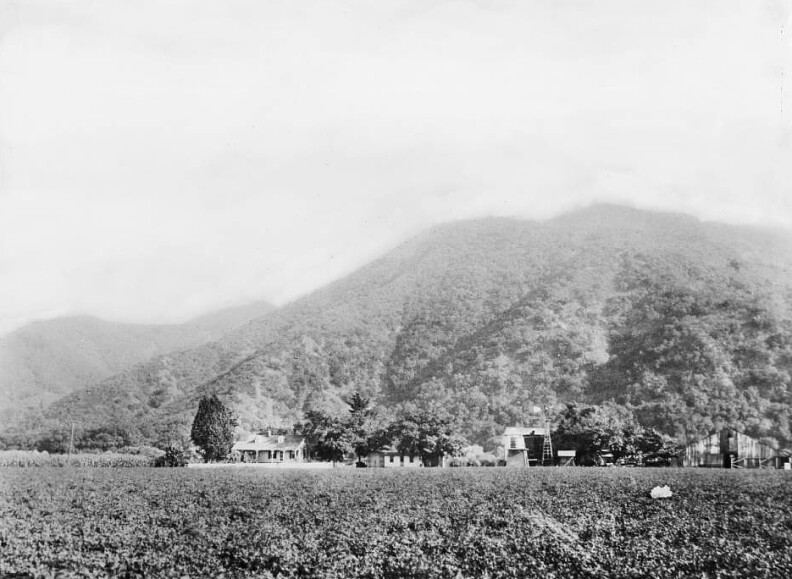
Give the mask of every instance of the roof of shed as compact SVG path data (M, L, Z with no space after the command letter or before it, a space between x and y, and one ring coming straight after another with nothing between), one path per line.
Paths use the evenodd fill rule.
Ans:
M395 455L402 455L407 456L411 455L408 453L403 453L398 450L395 446L391 446L368 453L371 454Z
M507 427L504 431L504 436L523 436L527 435L544 436L547 432L544 427L529 427L520 426L516 427Z

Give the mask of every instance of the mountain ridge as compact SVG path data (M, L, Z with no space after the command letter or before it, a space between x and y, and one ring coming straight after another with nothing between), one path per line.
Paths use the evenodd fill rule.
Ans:
M692 217L611 206L594 206L544 221L491 218L439 225L407 241L354 272L226 335L222 340L154 359L59 400L42 414L50 426L78 419L94 427L113 422L152 444L185 439L198 398L209 391L219 392L237 413L245 430L289 426L307 410L343 411L348 395L360 391L388 413L405 404L439 404L452 412L470 439L487 445L503 426L519 422L533 399L551 403L609 401L646 418L646 409L661 404L647 393L663 371L668 373L664 387L681 406L661 411L687 415L663 423L668 434L681 436L719 421L741 422L750 432L789 444L792 356L786 354L792 298L792 253L785 233L702 222ZM698 382L674 375L677 350L649 360L629 351L620 332L622 320L637 320L643 333L635 338L662 350L662 327L655 326L666 310L679 313L667 321L707 363ZM699 398L716 395L718 375L728 382L729 394L717 409L700 408ZM765 328L754 325L746 316L755 309L770 320ZM757 388L763 405L750 406L751 388ZM742 348L758 352L749 369ZM627 354L634 356L630 367L612 362ZM771 376L762 387L752 373ZM604 396L611 372L613 395ZM627 377L648 383L633 388ZM691 307L671 306L678 301Z
M138 324L108 321L92 315L76 315L32 322L0 338L0 406L5 417L21 408L40 405L54 400L78 388L101 380L150 358L164 353L196 346L218 338L229 331L274 308L266 302L256 302L247 305L205 314L181 324Z

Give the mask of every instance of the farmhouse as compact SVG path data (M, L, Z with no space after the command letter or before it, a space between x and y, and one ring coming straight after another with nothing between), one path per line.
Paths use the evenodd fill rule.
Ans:
M247 440L234 443L233 450L240 453L242 462L270 463L281 462L301 462L305 460L305 443L303 437L292 435L278 435L260 434L251 437Z
M366 463L368 467L381 468L396 468L400 467L413 468L421 467L422 463L420 457L411 455L405 455L398 452L399 451L392 447L381 451L370 453L367 458Z
M781 468L783 460L774 449L742 433L730 428L724 428L691 444L686 447L682 459L683 466L719 468Z
M552 464L552 449L550 445L550 433L546 427L510 427L505 429L502 437L506 464L508 466L531 466L544 464L546 457Z

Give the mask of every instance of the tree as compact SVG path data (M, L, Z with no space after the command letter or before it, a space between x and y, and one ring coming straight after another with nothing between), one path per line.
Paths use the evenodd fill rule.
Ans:
M656 463L667 461L678 452L671 438L653 429L644 428L629 411L614 405L594 406L580 406L569 403L556 417L553 438L556 448L577 450L577 459L583 464L598 463L600 453L610 452L617 463L635 463L640 464L649 459Z
M579 406L575 404L568 404L554 419L553 445L556 449L576 450L577 460L583 463L589 463L596 462L599 455L604 451L609 448L613 427L602 415L597 406Z
M407 409L393 425L391 431L400 453L419 456L426 467L440 464L442 457L448 455L453 456L458 454L465 445L465 440L455 432L455 424L449 415L439 410L427 409Z
M370 406L370 400L355 392L348 403L350 414L346 422L351 443L356 456L359 462L371 452L379 450L382 446L381 437L376 425L376 413Z
M315 458L337 462L341 461L353 452L359 461L372 450L378 449L381 445L376 426L376 413L370 406L370 400L355 392L349 400L349 415L340 418L315 410L306 411L303 422L295 424L295 432L305 437L310 455Z
M205 462L226 459L230 453L233 445L234 435L234 429L237 424L236 420L225 407L215 393L203 397L199 403L199 407L192 425L191 436L192 441L198 446Z
M338 418L317 410L310 410L305 413L305 417L303 421L295 424L294 429L297 434L305 437L309 457L315 459L336 462L342 461L346 455L352 453L353 449L351 434L347 424L342 420Z

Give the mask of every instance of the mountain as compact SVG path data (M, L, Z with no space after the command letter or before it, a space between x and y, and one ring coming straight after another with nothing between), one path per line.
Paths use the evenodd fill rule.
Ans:
M244 306L226 309L199 317L184 324L158 325L130 324L111 322L88 316L73 316L32 323L0 338L0 419L6 420L21 408L43 406L77 389L99 381L156 356L170 352L195 347L219 338L228 332L272 310L272 306L264 301Z
M503 427L528 420L533 405L555 406L572 402L606 404L682 441L724 422L781 445L792 446L792 238L788 232L701 222L691 217L598 204L543 222L491 218L439 226L405 243L352 274L204 346L159 357L66 396L39 414L21 418L16 427L16 435L57 437L73 420L92 437L112 426L113 435L162 445L186 438L200 396L215 391L232 406L245 430L290 426L307 410L344 411L344 400L356 391L371 398L386 415L408 404L438 405L455 416L469 440L489 446Z

